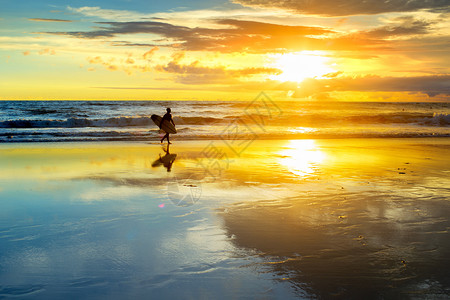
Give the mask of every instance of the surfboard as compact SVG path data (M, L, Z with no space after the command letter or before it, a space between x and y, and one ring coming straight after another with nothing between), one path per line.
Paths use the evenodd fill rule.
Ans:
M170 122L166 120L161 124L162 118L161 116L156 115L152 115L151 118L155 124L167 133L177 134L177 131L174 125Z

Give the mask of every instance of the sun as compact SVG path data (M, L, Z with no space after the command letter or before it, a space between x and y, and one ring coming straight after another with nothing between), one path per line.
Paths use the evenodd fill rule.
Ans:
M283 73L275 75L271 75L270 79L276 80L284 82L286 81L301 82L307 78L321 78L326 74L337 72L332 67L329 57L325 56L323 51L303 51L299 52L295 52L282 54L275 54L270 57L273 61L270 66L278 69Z

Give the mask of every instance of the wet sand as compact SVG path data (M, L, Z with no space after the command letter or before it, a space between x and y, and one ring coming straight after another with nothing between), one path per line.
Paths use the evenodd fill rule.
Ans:
M2 144L0 150L0 295L36 298L75 297L91 298L168 297L186 299L245 297L254 298L343 298L347 299L408 298L445 298L450 296L450 238L449 234L450 198L450 138L425 138L421 139L372 139L236 141L175 141L168 151L156 143Z

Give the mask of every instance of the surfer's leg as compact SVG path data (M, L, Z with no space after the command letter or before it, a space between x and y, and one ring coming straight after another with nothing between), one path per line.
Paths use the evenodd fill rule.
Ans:
M162 138L161 143L163 143L164 139L168 138L167 139L169 144L170 144L169 139L169 133L166 133L164 137Z
M171 143L169 139L169 133L165 134L167 135L167 138L168 144L172 144Z

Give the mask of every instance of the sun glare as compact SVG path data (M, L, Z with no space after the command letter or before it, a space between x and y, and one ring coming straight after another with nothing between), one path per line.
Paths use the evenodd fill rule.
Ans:
M281 155L280 163L288 168L290 172L298 176L302 177L313 174L316 170L317 166L322 163L325 158L325 154L318 148L313 140L293 140L286 146L288 147L277 154Z
M299 52L295 52L283 54L276 54L270 57L275 61L270 65L273 67L281 70L281 74L271 76L271 79L285 82L286 81L300 82L307 78L320 78L324 75L335 71L331 66L329 57L323 56L325 52L319 51L303 51Z

